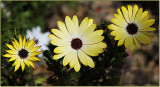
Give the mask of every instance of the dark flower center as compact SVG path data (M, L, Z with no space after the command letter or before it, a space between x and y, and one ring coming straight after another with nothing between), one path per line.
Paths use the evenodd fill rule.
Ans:
M128 33L132 35L136 34L138 31L138 26L136 24L132 23L130 24L128 24L127 28L126 28Z
M71 46L72 48L77 50L81 48L83 44L82 45L82 40L78 39L80 38L76 38L71 41Z
M18 56L19 55L21 59L24 59L28 57L28 51L24 49L22 49L18 52Z

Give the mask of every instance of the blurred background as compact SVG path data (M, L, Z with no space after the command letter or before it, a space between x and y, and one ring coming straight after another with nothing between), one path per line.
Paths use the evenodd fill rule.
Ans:
M60 2L54 1L50 2L40 1L2 1L1 4L1 48L1 76L1 85L46 85L44 86L51 85L133 85L131 86L138 85L159 85L159 1L149 1L139 2L131 1L127 2L117 1L99 1L101 2L93 1L66 1ZM124 49L129 56L124 57L123 60L118 68L114 68L118 71L118 74L110 71L111 66L108 67L104 72L108 74L99 77L99 78L95 80L91 80L84 82L81 81L82 73L75 73L67 69L67 73L72 72L74 73L68 74L73 78L69 80L71 82L60 83L64 81L63 77L61 82L58 77L54 76L55 72L48 70L48 64L44 61L38 62L34 62L35 69L26 68L23 74L20 69L17 73L14 72L14 67L12 66L13 62L7 62L8 58L2 57L2 55L6 53L5 50L8 49L5 45L5 43L11 43L12 38L18 38L19 33L23 36L31 37L31 38L35 37L38 42L37 46L38 45L43 45L42 50L44 51L49 49L52 55L54 47L49 43L48 36L51 32L49 31L53 28L57 28L57 21L63 21L64 23L65 16L70 16L77 15L79 19L79 24L85 16L86 17L93 18L95 24L100 25L102 21L106 25L110 24L110 19L114 17L114 13L117 13L117 8L121 8L121 6L133 5L137 4L139 7L143 7L143 10L149 11L150 18L156 19L154 26L157 30L151 33L155 36L152 40L153 44L141 45L141 49L137 49L132 52L128 49ZM42 54L38 56L42 61L47 57ZM109 75L117 77L109 80L103 80L110 78ZM66 69L62 66L60 69ZM49 80L53 78L56 80ZM89 72L92 73L94 72Z

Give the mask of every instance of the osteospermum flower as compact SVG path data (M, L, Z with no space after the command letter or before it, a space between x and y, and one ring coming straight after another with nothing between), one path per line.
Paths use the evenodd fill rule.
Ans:
M59 21L57 22L59 29L53 29L51 30L53 34L49 35L49 37L51 40L51 44L58 46L54 50L55 54L56 53L52 58L56 60L62 58L64 55L63 64L65 67L69 62L69 64L71 68L75 67L74 68L77 73L79 71L81 66L80 63L84 64L86 66L93 68L95 67L95 65L91 57L89 56L98 56L98 54L104 52L103 48L106 48L107 45L101 41L104 39L104 36L100 36L103 34L103 30L96 30L95 32L96 26L96 24L93 24L93 19L88 19L88 17L84 18L79 27L79 24L78 19L76 15L74 15L72 19L68 16L65 17L65 24L61 21Z
M34 69L34 63L33 65L32 61L41 61L36 57L35 56L37 55L43 52L44 51L35 51L37 50L42 46L34 47L34 46L36 42L34 42L34 37L30 42L29 39L26 41L26 37L24 37L23 41L21 36L20 34L19 38L19 42L15 39L12 41L13 45L5 43L7 44L5 45L11 49L9 50L4 50L9 53L2 56L11 58L9 59L9 63L11 61L15 61L13 65L11 66L15 66L15 70L13 71L17 71L21 65L22 71L24 71L25 65L26 64L29 68L30 66L31 65Z
M48 50L50 49L46 46L49 45L50 38L49 40L48 35L51 33L49 32L42 33L41 31L41 27L39 26L36 27L34 27L31 31L29 30L25 31L27 32L26 37L29 38L30 36L30 38L34 38L35 36L35 41L38 42L34 45L36 46L40 46L41 44L41 48L38 49L38 51L41 51ZM44 55L40 54L39 53L38 57L42 57ZM30 39L30 40L31 40L32 39Z
M122 45L124 43L126 48L129 47L130 47L130 50L134 50L135 46L136 45L139 49L140 47L140 42L144 44L151 43L151 38L153 38L153 35L152 35L146 31L152 31L156 30L155 28L151 27L150 26L154 24L155 20L156 19L149 19L148 11L144 11L144 13L142 8L138 9L138 6L136 5L135 4L133 8L131 5L128 5L128 10L126 7L122 6L122 9L117 8L118 14L114 14L116 18L112 18L111 21L114 24L110 24L108 27L108 29L114 30L110 33L113 36L115 36L114 40L119 40L118 42L118 46Z

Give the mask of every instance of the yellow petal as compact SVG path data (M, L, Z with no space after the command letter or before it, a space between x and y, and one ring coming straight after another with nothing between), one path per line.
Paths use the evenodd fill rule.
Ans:
M108 29L121 31L122 30L124 29L120 27L113 24L111 24L107 26L108 28Z
M75 33L78 33L79 28L79 24L78 19L76 15L74 15L72 19L72 21L74 25L75 29Z
M140 8L135 17L135 22L138 22L140 19L142 15L143 10L144 9Z
M8 62L13 61L16 59L17 59L17 57L13 57L9 59Z
M32 62L28 60L29 65L30 65L35 69L33 62Z
M134 42L133 41L133 37L131 36L129 44L130 50L133 51L135 46Z
M68 53L68 51L66 52L62 52L64 53L57 54L53 56L53 59L56 60L61 58Z
M24 49L26 42L26 35L23 40L23 43L22 44Z
M128 10L130 22L133 22L132 18L131 20L132 16L132 10L133 10L131 5L128 5Z
M155 19L151 19L149 20L148 20L141 25L140 24L140 29L144 29L149 27L155 23Z
M90 37L85 39L84 44L92 44L100 42L104 39L104 36L100 36L96 37Z
M40 61L40 59L36 57L30 57L29 60L32 61Z
M141 26L142 25L147 21L148 21L149 17L149 15L148 15L144 17L137 22L137 25Z
M70 60L69 64L72 69L76 64L78 59L77 56L77 51L73 51L73 53L71 61Z
M74 36L75 33L76 35L76 30L72 21L70 17L68 16L66 16L65 19L66 26L68 30L72 37Z
M14 72L18 70L20 66L20 62L19 60L15 66L15 68Z
M125 48L127 48L129 46L130 42L130 40L133 38L131 36L127 36L125 40Z
M75 67L74 65L74 68L77 73L80 69L81 67L81 66L77 60Z
M117 45L120 46L124 43L125 38L119 40Z
M6 54L2 56L6 57L16 57L16 55L12 54Z
M32 62L28 60L28 63L35 69L33 62Z
M31 45L32 47L32 45L34 42L35 37L30 41L29 41L28 45L24 47L29 48Z
M35 47L28 51L32 52L36 51L42 46L37 46L39 47Z
M29 56L33 56L32 57L42 53L44 51L37 51L29 53Z
M120 9L118 7L117 11L120 16L124 18Z
M122 10L124 17L128 23L130 23L129 18L128 14L129 15L127 8L126 10L126 7L122 6Z
M138 10L138 6L136 5L134 5L132 17L132 21L136 20L135 19L135 16Z
M71 49L70 46L65 46L59 47L61 46L57 47L54 49L55 54L56 53L62 53L68 51L72 50Z
M28 48L29 39L29 37L24 45L24 48L27 49L31 48L30 47Z
M118 22L121 21L115 18L112 18L110 21L116 25L122 28L125 28L127 25L126 26L125 22Z
M13 45L16 50L19 50L19 48L15 42L13 41L12 40Z
M89 67L94 68L95 66L95 65L91 57L88 56L87 58L88 64Z
M93 23L93 19L89 19L88 26L88 27L92 25Z
M139 30L141 31L155 31L156 29L152 27L147 27L149 28L141 29Z
M116 32L114 35L116 34L116 37L113 39L118 40L126 38L127 35L126 32L122 31L120 32ZM114 33L113 31L112 35Z
M87 54L91 56L98 56L98 54L103 52L103 49L95 46L96 45L82 45L84 46L80 49L83 51Z
M23 36L19 35L19 39L20 47L22 47L22 37Z
M141 16L140 21L142 19L148 15L148 11L144 11Z
M58 21L57 23L59 28L63 33L64 34L69 38L71 39L72 38L67 29L65 25L62 21Z
M98 43L93 45L101 48L106 48L107 46L107 44L103 42Z
M95 37L101 36L102 35L104 31L102 30L99 30L95 31L89 34L88 35L86 38Z
M63 41L65 40L60 39L55 36L51 34L52 35L49 35L50 40L51 39L50 43L57 46L66 46L70 45L68 41Z
M63 40L67 41L71 40L67 37L65 36L67 35L62 34L64 33L57 29L53 29L51 30L54 35L55 33L55 35Z
M82 35L83 38L85 38L96 29L96 24L93 24L91 25L87 28L85 29L83 34Z
M16 39L14 37L15 44L19 47L17 48L21 48L20 45Z
M75 52L71 51L67 54L66 55L63 60L63 65L65 66L73 59L73 55L75 55L76 50Z
M10 54L18 54L18 51L14 50L4 50Z
M140 48L140 44L136 37L134 35L133 39L137 47Z
M86 67L88 65L88 61L85 59L87 59L86 55L87 56L83 51L79 50L78 51L78 58L80 59L81 63L85 65Z
M118 21L123 25L127 25L127 23L124 18L125 17L122 17L118 14L114 14L117 20Z
M26 49L31 50L32 50L34 46L37 42L35 42ZM40 47L41 47L41 46L40 45Z
M12 45L5 43L7 47L11 49L11 50L15 50L15 49Z
M83 34L84 30L86 30L88 28L88 24L89 20L88 17L85 17L82 21L80 25L79 32L79 34Z
M23 59L21 62L22 73L24 71L25 65Z
M12 66L18 65L17 64L21 61L17 58L13 64Z
M29 60L25 59L27 60L23 60L25 64L29 67L30 67Z
M152 42L151 39L142 32L139 32L136 36L136 37L138 40L140 42L144 44L151 43Z
M144 32L142 33L151 38L155 38L153 37L155 36L147 32Z

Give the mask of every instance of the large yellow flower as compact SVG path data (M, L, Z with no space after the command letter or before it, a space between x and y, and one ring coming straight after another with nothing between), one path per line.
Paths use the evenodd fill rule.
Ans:
M119 40L118 42L118 46L122 45L124 43L126 48L129 47L130 47L130 50L134 50L135 46L136 45L139 49L140 47L140 42L144 44L151 43L151 38L153 38L153 35L152 35L146 31L152 31L156 30L155 28L151 27L150 26L154 24L155 20L156 19L150 19L149 21L149 18L148 11L144 11L144 13L142 8L138 9L138 6L136 5L134 5L133 9L131 5L128 5L128 9L123 6L122 5L122 9L117 8L118 14L114 14L115 16L115 18L112 18L111 21L113 24L108 25L108 29L114 30L110 33L110 35L115 36L114 40Z
M26 64L29 68L30 66L31 65L34 69L34 63L33 65L32 61L37 61L41 60L36 57L35 56L43 52L44 51L35 51L37 50L42 46L34 47L34 46L36 42L34 42L34 37L29 43L29 38L26 42L26 37L24 37L23 41L21 36L20 34L19 39L19 43L15 38L13 42L12 40L13 45L5 43L7 44L5 45L11 49L12 50L4 50L9 53L2 56L11 58L8 60L10 61L8 62L13 61L15 60L14 64L11 66L15 66L15 69L14 72L15 70L16 72L21 65L22 71L24 71L25 65Z
M74 68L77 73L79 71L81 66L80 63L84 64L85 66L89 66L92 68L96 67L95 66L93 61L90 56L98 56L98 54L104 52L103 48L106 48L107 45L101 41L104 39L104 36L100 36L103 34L103 30L99 30L95 31L96 27L96 24L93 24L93 19L88 19L88 17L84 18L79 27L79 24L78 19L76 15L74 15L72 19L68 16L65 17L65 24L61 21L59 21L57 22L59 29L53 29L51 30L53 34L49 35L49 37L51 40L51 44L58 46L54 50L55 53L58 53L52 57L56 60L62 58L64 55L63 64L65 67L69 62L69 64L71 68L75 67Z

